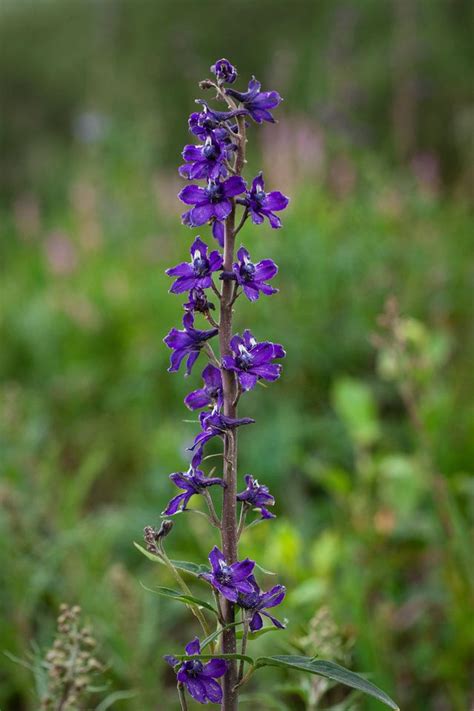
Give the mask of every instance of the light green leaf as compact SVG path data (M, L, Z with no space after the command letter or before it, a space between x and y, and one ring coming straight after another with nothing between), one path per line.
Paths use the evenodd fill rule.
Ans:
M241 620L237 622L234 622L223 627L220 626L212 633L201 642L201 649L203 649L220 636L225 629L229 629L236 626L244 624Z
M174 655L178 660L183 661L187 661L195 659L198 659L202 661L206 661L217 658L222 659L229 659L244 660L249 664L253 666L254 662L253 658L249 657L249 656L236 653L235 654L219 653L214 654L209 654L187 655Z
M267 633L280 631L280 629L272 625L273 626L268 626L254 632L248 632L248 640L253 640ZM239 630L236 634L237 638L241 639L243 635L243 630Z
M357 674L348 670L333 662L321 660L314 660L308 657L293 655L277 655L270 657L261 657L256 660L256 667L269 666L287 667L322 676L358 690L375 698L396 711L400 711L398 705L385 693L373 684Z
M185 594L175 590L160 586L155 588L149 588L142 583L141 582L142 587L149 592L151 592L166 597L174 599L185 604L197 605L197 606L205 608L217 615L217 610L208 602L190 595Z
M183 561L171 560L171 562L175 568L182 570L197 576L203 573L209 572L209 567L205 565L191 562ZM148 551L138 543L134 542L134 546L144 555L149 559L164 565L163 560L158 556Z

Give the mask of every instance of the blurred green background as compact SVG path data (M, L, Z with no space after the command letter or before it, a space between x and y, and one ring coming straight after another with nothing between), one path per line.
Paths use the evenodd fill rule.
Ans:
M244 238L256 257L271 256L280 265L279 295L254 305L238 302L236 329L250 326L257 336L283 342L288 352L282 380L247 397L240 410L258 421L240 436L240 468L267 483L277 498L277 519L244 535L241 554L254 556L289 588L282 612L291 621L286 633L264 636L253 645L262 653L301 651L333 659L367 675L408 710L466 711L470 704L469 669L473 659L471 538L474 440L472 290L474 277L472 191L473 168L472 5L468 0L236 0L232 4L207 0L4 0L0 9L2 290L1 398L2 402L0 708L15 711L38 708L33 675L2 652L25 659L34 641L42 650L51 645L59 603L80 604L99 641L108 689L135 692L113 706L134 711L177 708L172 674L161 655L179 651L197 630L186 609L145 591L140 584L173 586L167 574L132 548L146 524L154 524L173 491L167 474L185 467L185 450L196 429L181 403L186 391L197 386L199 369L189 380L166 372L169 355L161 339L181 317L181 301L170 295L164 269L185 258L192 233L180 224L177 168L198 83L216 57L227 56L238 66L242 87L252 73L285 97L276 126L251 127L248 177L262 166L270 189L280 189L292 199L281 231L249 228ZM327 689L316 680L271 670L254 679L241 703L245 709L378 709L377 702ZM167 547L171 557L201 562L215 541L198 516L179 516ZM390 294L398 300L401 318L393 317L382 341L378 319Z

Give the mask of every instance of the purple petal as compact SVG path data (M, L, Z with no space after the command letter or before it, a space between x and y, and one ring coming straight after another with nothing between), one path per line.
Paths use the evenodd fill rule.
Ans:
M254 388L257 382L258 378L255 374L247 372L239 372L239 380L242 387L243 391L248 391Z
M213 570L219 570L219 565L220 561L225 562L225 558L223 554L217 546L214 546L209 554L208 558Z
M178 196L181 201L189 205L193 205L198 203L206 199L206 193L204 189L196 185L188 185L181 190Z
M276 264L270 259L265 259L255 264L256 270L254 274L254 279L258 281L266 281L274 277L278 272L278 268Z
M179 663L179 660L175 657L171 655L166 655L165 654L164 659L169 665L174 667L175 666Z
M201 649L200 648L200 644L199 639L200 638L196 637L194 639L185 646L185 651L187 655L193 655L200 654Z
M277 364L265 364L251 368L252 372L260 377L264 379L272 382L276 380L280 377L281 371L281 365Z
M207 699L212 703L220 703L222 699L223 693L221 687L218 682L211 678L208 678L201 674L200 679L203 684L204 685Z
M237 259L241 262L245 261L243 260L245 259L249 259L249 253L244 247L240 247L238 251L237 252Z
M211 398L207 394L204 389L199 389L190 393L185 397L184 402L187 407L191 410L196 410L205 407L211 403Z
M261 214L257 212L252 208L250 208L250 215L252 220L254 224L262 224L264 220L264 218Z
M244 283L242 288L243 288L244 293L249 300L253 302L259 299L260 294L259 289L260 287L251 283Z
M264 607L269 608L273 607L281 603L285 596L286 590L284 586L280 585L276 585L269 591L265 593L261 596L261 601Z
M246 185L244 180L239 176L232 176L222 183L223 192L226 197L233 197L246 191Z
M172 515L176 513L180 508L181 503L190 498L190 494L182 493L172 498L163 512L162 511L163 515Z
M232 571L232 575L234 582L239 582L249 577L251 574L255 566L255 562L247 558L240 562L235 563L230 566Z
M268 362L274 357L273 355L274 351L273 348L273 344L269 342L262 342L255 345L252 349L252 355L253 361L252 370L255 366L259 366Z
M279 290L267 284L259 284L259 287L262 293L266 295L271 295L277 293L278 293Z
M214 220L212 224L212 232L213 236L221 247L224 247L224 227L222 223L216 220Z
M282 225L280 218L278 216L271 212L267 212L265 213L269 220L270 224L273 229L277 229L281 227Z
M209 257L209 261L210 271L216 271L222 268L223 260L223 258L218 251L214 251L210 253Z
M262 614L269 618L276 627L280 629L285 629L285 625L283 624L277 619L269 613L262 610Z
M201 160L202 156L202 147L191 144L187 144L184 148L182 152L182 157L187 161L196 161Z
M198 235L191 246L190 251L191 257L194 257L195 252L198 251L201 255L202 259L207 257L208 247L200 238Z
M273 344L273 358L277 359L286 357L286 352L280 344Z
M225 199L213 205L213 213L217 220L222 221L226 219L232 210L232 204L229 199L225 198Z
M186 375L190 375L194 364L199 356L199 352L200 351L196 350L190 353L187 360L186 367Z
M271 211L279 211L284 209L288 206L289 198L284 195L279 191L274 191L266 194L265 204L265 208Z
M235 353L239 353L239 347L240 345L244 345L244 341L243 339L240 335L236 335L234 336L233 336L230 342L230 346L233 352Z
M203 667L202 675L216 678L220 677L224 675L227 669L227 664L225 660L221 659L212 659Z
M215 366L209 363L204 369L202 373L202 377L207 386L211 387L218 388L222 386L222 382L220 369Z
M259 612L255 612L250 622L250 630L253 632L260 630L263 626L263 620Z
M200 280L193 276L186 277L184 276L180 277L174 282L169 291L172 293L177 294L183 293L189 291L199 285Z
M208 222L213 217L214 213L214 209L211 203L208 202L201 205L197 206L190 211L189 215L192 226L200 226Z
M232 602L237 602L238 597L238 593L237 589L232 587L223 585L214 579L213 585L226 599ZM242 586L242 583L237 584Z
M202 704L206 703L206 689L204 684L202 680L188 676L187 676L185 684L190 695L197 701Z
M167 269L165 273L169 276L194 276L194 271L190 263L181 263L176 266L169 269Z
M183 358L187 355L187 351L180 349L181 350L176 350L171 354L170 359L170 367L168 368L168 372L177 372L181 365Z

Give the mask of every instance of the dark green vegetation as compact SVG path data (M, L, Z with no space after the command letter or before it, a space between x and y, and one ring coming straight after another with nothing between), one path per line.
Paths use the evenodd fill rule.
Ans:
M241 3L251 14L246 37L225 19L225 3L39 3L2 10L0 70L7 91L2 210L2 461L0 537L2 649L25 659L33 639L46 649L51 645L59 603L80 604L100 644L96 655L108 665L109 690L136 690L136 698L119 700L115 707L132 710L175 707L173 680L160 655L179 652L191 636L185 609L142 588L174 587L165 569L146 560L133 546L145 524L155 524L172 490L166 475L185 466L185 449L196 429L181 400L196 383L166 373L168 351L160 340L179 317L179 305L166 292L169 281L162 270L185 257L191 232L177 225L179 182L171 170L187 137L185 123L196 79L217 55L228 54L244 75L253 66L286 97L278 127L266 135L251 162L271 174L268 185L293 196L282 234L265 228L250 230L254 258L271 255L280 266L279 296L239 308L239 327L252 322L256 336L284 343L288 353L282 379L263 395L259 389L244 402L245 412L258 424L240 437L241 474L252 473L270 486L277 499L278 519L243 538L243 551L277 573L289 592L282 611L291 621L289 632L265 635L254 646L256 656L316 654L364 673L406 709L464 710L469 707L468 672L473 653L470 608L469 518L473 503L472 464L474 457L472 282L473 219L466 198L471 160L468 141L468 2L394 2L377 3L294 3L294 13L281 2ZM315 709L326 680L270 667L256 673L243 698L242 708ZM37 709L32 674L5 656L0 661L0 705L3 710ZM201 517L181 514L166 542L171 558L199 562L208 555ZM378 318L390 293L397 297L403 320L391 323L396 336L373 345ZM351 708L382 709L374 699L352 697ZM415 50L403 46L415 21ZM340 688L320 704L343 702ZM280 701L272 705L264 692L277 688ZM189 580L196 597L203 598L201 584Z

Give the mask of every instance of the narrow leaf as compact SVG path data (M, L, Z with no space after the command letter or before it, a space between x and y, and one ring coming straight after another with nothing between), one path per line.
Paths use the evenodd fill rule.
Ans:
M357 674L348 670L333 662L321 660L313 660L309 657L293 655L278 655L270 657L261 657L257 659L256 666L270 666L287 667L322 676L358 690L364 693L374 697L396 711L400 711L398 705L385 693L373 684Z
M218 628L201 642L201 649L203 649L220 636L224 630L243 624L240 620L239 622L234 622L224 626L224 627L219 626Z
M249 664L253 666L254 662L253 658L249 657L249 656L236 653L235 654L219 653L214 654L185 655L174 655L178 660L183 661L187 661L197 659L204 661L217 658L222 659L228 659L245 660Z
M272 632L277 632L281 630L273 625L272 626L268 626L254 632L249 631L248 636L248 640L253 640L267 633ZM239 630L236 634L237 638L241 639L243 635L243 631Z
M171 560L174 567L192 574L196 576L209 571L209 567L205 565L191 562ZM158 556L148 551L138 543L134 542L134 546L144 555L149 559L164 565L163 560Z
M175 590L160 586L155 588L149 588L142 583L141 582L142 587L149 592L150 592L182 602L186 604L196 605L207 609L218 615L217 610L208 602L190 595L185 594Z

